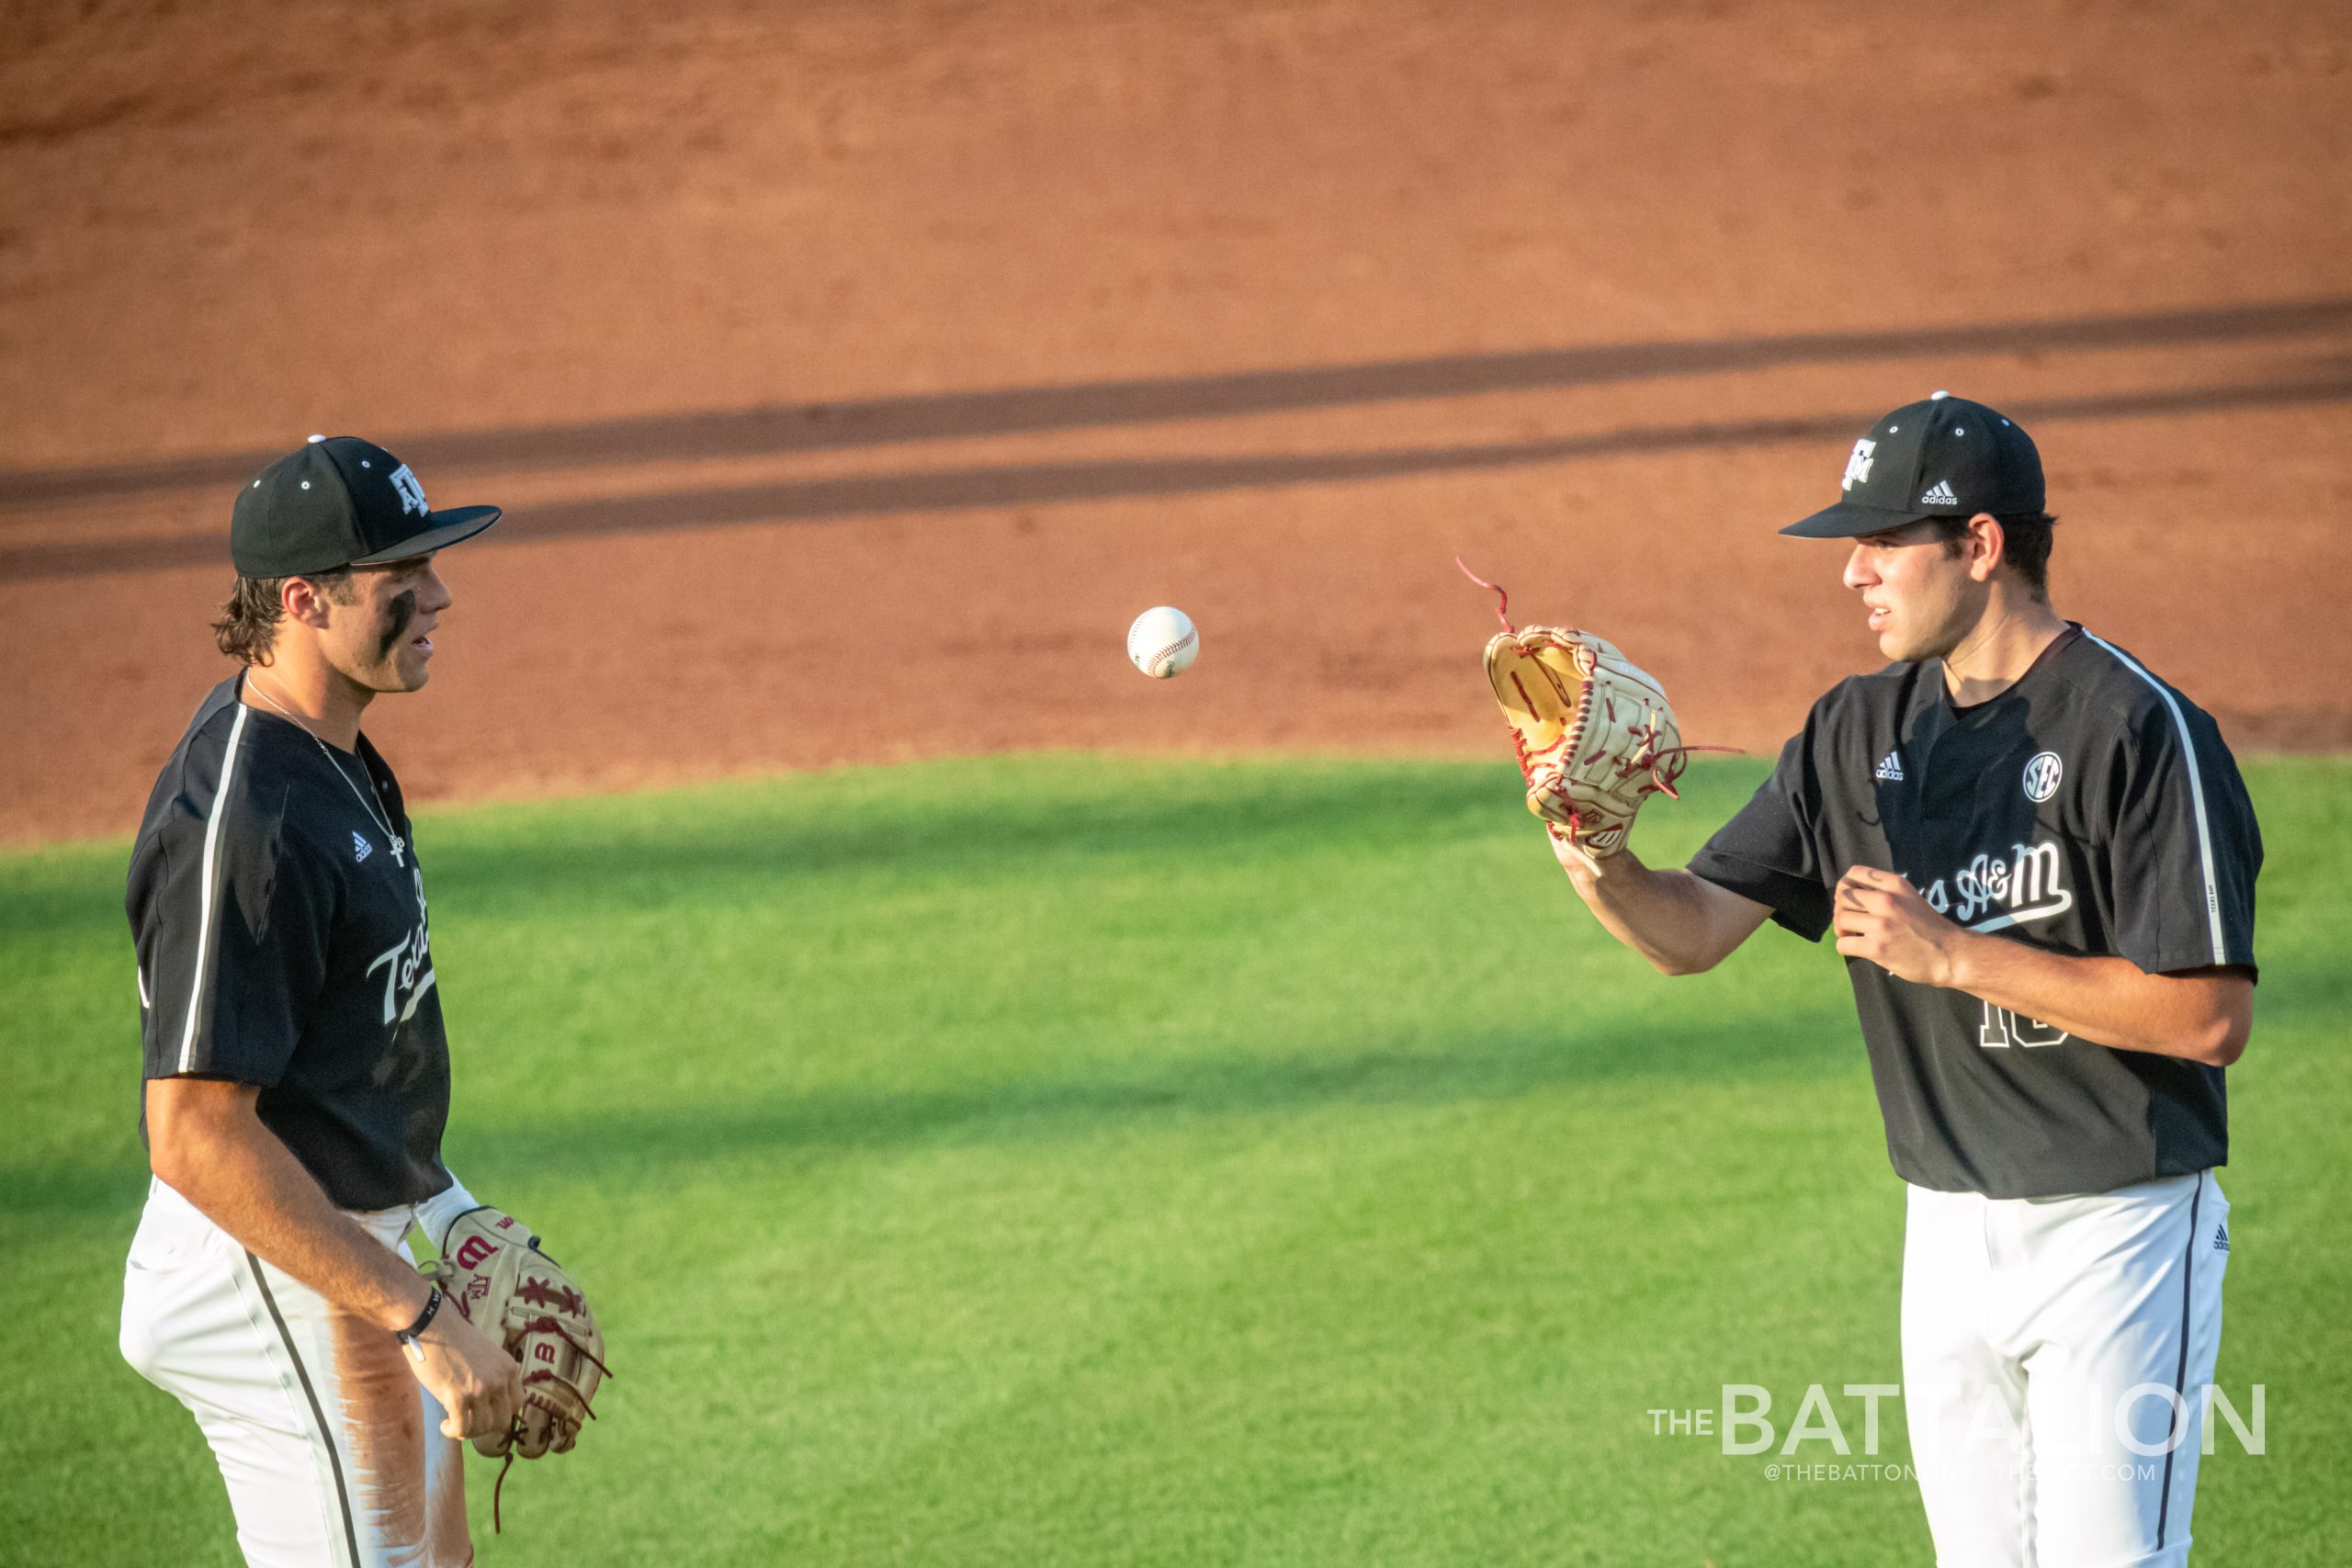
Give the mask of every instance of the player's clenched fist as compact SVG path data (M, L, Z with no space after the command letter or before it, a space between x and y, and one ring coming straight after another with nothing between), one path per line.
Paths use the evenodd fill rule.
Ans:
M502 1438L512 1427L522 1395L522 1369L512 1356L455 1311L437 1313L433 1321L409 1342L411 1364L419 1382L434 1395L447 1412L441 1429L450 1438Z
M1906 879L1893 872L1856 864L1840 878L1834 892L1833 926L1838 953L1870 961L1903 980L1945 987L1953 983L1953 945L1965 933L1930 905Z

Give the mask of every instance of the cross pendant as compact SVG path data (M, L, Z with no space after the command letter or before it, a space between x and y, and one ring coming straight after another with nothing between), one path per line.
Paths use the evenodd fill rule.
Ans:
M404 866L404 839L395 835L390 840L390 852L395 864Z

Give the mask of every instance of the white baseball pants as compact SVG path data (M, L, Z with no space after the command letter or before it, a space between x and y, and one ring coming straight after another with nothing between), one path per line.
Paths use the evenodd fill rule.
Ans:
M2178 1568L2187 1562L2204 1414L2218 1349L2228 1249L2227 1202L2210 1170L2091 1195L2011 1201L1910 1188L1901 1306L1905 1394L1914 1460L1940 1568Z
M465 1516L460 1444L439 1432L443 1408L418 1384L394 1336L364 1322L254 1257L175 1190L155 1180L128 1259L120 1334L120 1349L134 1369L187 1405L213 1450L231 1497L241 1550L252 1568L460 1568L473 1561ZM411 1210L352 1215L403 1258Z

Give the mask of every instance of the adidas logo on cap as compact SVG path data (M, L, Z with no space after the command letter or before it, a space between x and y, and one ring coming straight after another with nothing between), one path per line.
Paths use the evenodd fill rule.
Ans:
M1919 505L1959 505L1959 500L1949 480L1941 480L1922 494L1919 501Z

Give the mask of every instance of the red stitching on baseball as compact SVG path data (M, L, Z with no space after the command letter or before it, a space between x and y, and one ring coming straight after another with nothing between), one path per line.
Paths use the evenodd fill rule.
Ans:
M1153 655L1146 661L1145 668L1148 671L1157 667L1160 661L1191 644L1197 638L1197 628L1188 631L1175 642L1168 646Z

